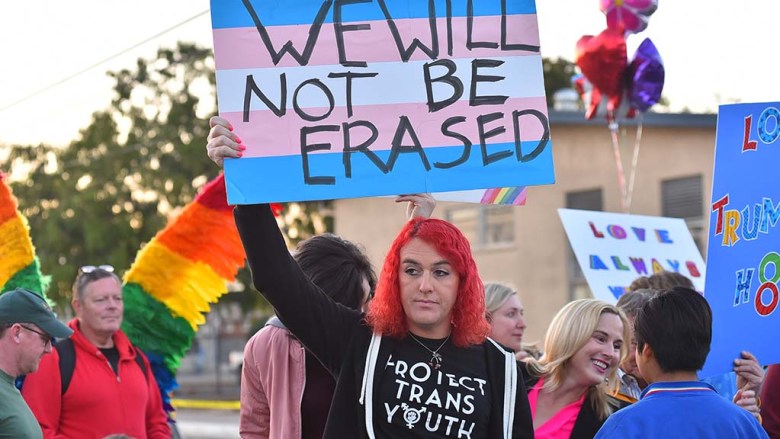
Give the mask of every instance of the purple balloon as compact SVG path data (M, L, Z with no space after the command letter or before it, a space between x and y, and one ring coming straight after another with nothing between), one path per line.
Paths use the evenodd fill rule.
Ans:
M663 88L665 76L665 72L662 60L658 51L650 39L646 38L639 46L630 65L628 70L629 80L628 98L631 105L638 110L645 113L650 107L659 102Z

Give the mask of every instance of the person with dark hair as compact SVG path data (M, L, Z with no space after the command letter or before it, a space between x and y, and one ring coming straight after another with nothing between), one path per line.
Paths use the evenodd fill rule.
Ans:
M704 378L703 381L713 386L719 394L734 401L738 405L752 413L755 417L760 418L757 396L763 381L763 371L757 359L749 352L741 352L740 357L734 360L734 371L725 374ZM617 304L626 314L632 324L636 312L649 300L648 293L652 296L659 291L666 290L676 287L695 289L693 283L688 277L676 272L661 271L648 277L643 276L635 279L629 292L620 297ZM614 396L629 402L635 402L639 394L647 385L636 366L635 356L632 351L625 363L621 365L621 370L626 372L626 376L619 371L622 380L620 392ZM633 287L647 285L645 289L634 290ZM632 379L636 379L636 387L631 383ZM638 295L631 294L636 292L645 292Z
M81 437L101 437L120 433L141 439L169 439L171 435L158 385L145 355L133 345L121 329L123 317L123 301L121 281L111 266L81 266L74 282L72 304L76 317L67 324L74 332L69 340L57 343L51 354L43 358L39 371L26 377L22 390L22 394L35 415L44 433L44 438ZM70 367L66 372L65 363L61 358L69 358Z
M651 285L648 276L640 276L633 280L629 286L627 290L629 291L636 291L642 289L651 289Z
M295 260L290 257L269 205L242 205L235 208L234 215L252 273L254 285L274 307L280 320L323 364L336 378L336 387L324 435L326 439L359 438L469 437L474 438L533 438L532 424L525 387L518 377L518 366L513 354L487 338L490 328L485 318L485 296L468 241L456 227L443 220L416 218L406 223L390 247L377 283L376 293L366 315L336 303L309 280ZM240 146L226 119L211 118L207 149L212 160L219 164L226 158L240 155Z
M616 306L625 314L629 328L629 333L631 334L627 358L621 362L617 373L617 377L619 381L619 387L614 390L611 395L616 398L629 403L633 403L638 400L642 390L648 385L642 376L636 364L636 340L634 336L633 326L637 312L657 294L658 290L646 289L638 289L627 292L619 297Z
M243 439L282 438L322 439L336 383L334 378L309 350L305 349L277 317L272 317L266 325L251 338L244 349L240 398L239 432ZM367 256L356 244L332 234L322 234L299 243L293 257L307 278L335 302L357 311L364 310L376 287L376 275ZM396 200L409 202L409 215L431 216L436 201L430 195L409 195Z
M356 245L335 235L326 233L311 238L301 242L294 253L294 257L298 264L311 280L336 301L350 308L359 310L364 308L375 289L377 279L370 262L364 252ZM359 289L351 288L355 283L364 285ZM357 294L365 291L367 294Z
M634 327L637 346L636 350L637 362L642 375L650 384L642 393L640 401L616 413L607 420L596 437L601 438L715 437L735 439L746 438L768 438L767 434L756 419L748 412L721 398L710 385L697 381L697 371L701 370L709 353L712 336L712 313L708 303L700 294L689 288L676 287L659 294L642 307L636 315Z
M32 373L38 369L41 359L52 351L52 341L53 337L66 338L72 334L72 330L57 320L55 315L42 296L22 287L0 294L0 439L15 439L20 438L35 439L42 438L42 431L30 409L15 386L14 381L19 376Z
M680 287L696 290L693 283L688 277L678 272L668 271L661 271L657 273L654 273L648 277L649 288L660 291Z
M272 317L267 324L249 340L244 350L240 396L241 401L239 431L242 438L282 438L291 437L307 439L322 438L335 386L335 380L319 362L286 328L277 317ZM361 310L367 302L376 284L376 276L366 255L354 244L331 233L313 237L300 243L294 257L304 274L327 295L335 301L351 309Z
M536 438L541 439L591 439L604 422L614 411L626 405L608 395L616 382L616 371L619 363L626 356L628 331L625 318L617 307L600 300L592 299L581 299L570 302L557 313L548 328L544 343L544 351L540 359L529 359L524 363Z
M644 289L656 290L658 291L670 289L676 287L681 287L695 289L692 281L681 273L668 271L663 270L648 276L642 276L638 277L629 285L628 290L629 292Z

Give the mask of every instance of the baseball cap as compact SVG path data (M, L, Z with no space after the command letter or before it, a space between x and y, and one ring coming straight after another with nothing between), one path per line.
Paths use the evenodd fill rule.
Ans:
M44 299L36 293L23 288L17 288L0 295L0 324L27 323L32 323L36 325L49 335L58 338L68 338L74 332L64 324L57 320L56 316Z

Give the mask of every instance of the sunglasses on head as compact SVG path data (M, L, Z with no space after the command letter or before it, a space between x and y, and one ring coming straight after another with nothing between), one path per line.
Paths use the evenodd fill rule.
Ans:
M79 268L79 272L81 273L88 274L98 270L107 271L105 272L113 273L114 271L114 267L110 265L101 265L95 266L91 265L87 265Z

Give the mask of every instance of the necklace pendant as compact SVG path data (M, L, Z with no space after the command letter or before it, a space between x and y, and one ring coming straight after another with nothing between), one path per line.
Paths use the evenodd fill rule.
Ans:
M429 360L429 365L433 368L437 370L441 367L442 357L438 352L433 352L432 355L430 362Z
M426 350L432 354L431 358L428 363L430 367L436 370L440 369L443 357L438 353L450 338L449 334L440 345L434 350L432 350L428 347L416 337L413 333L409 332L408 334L412 339Z

